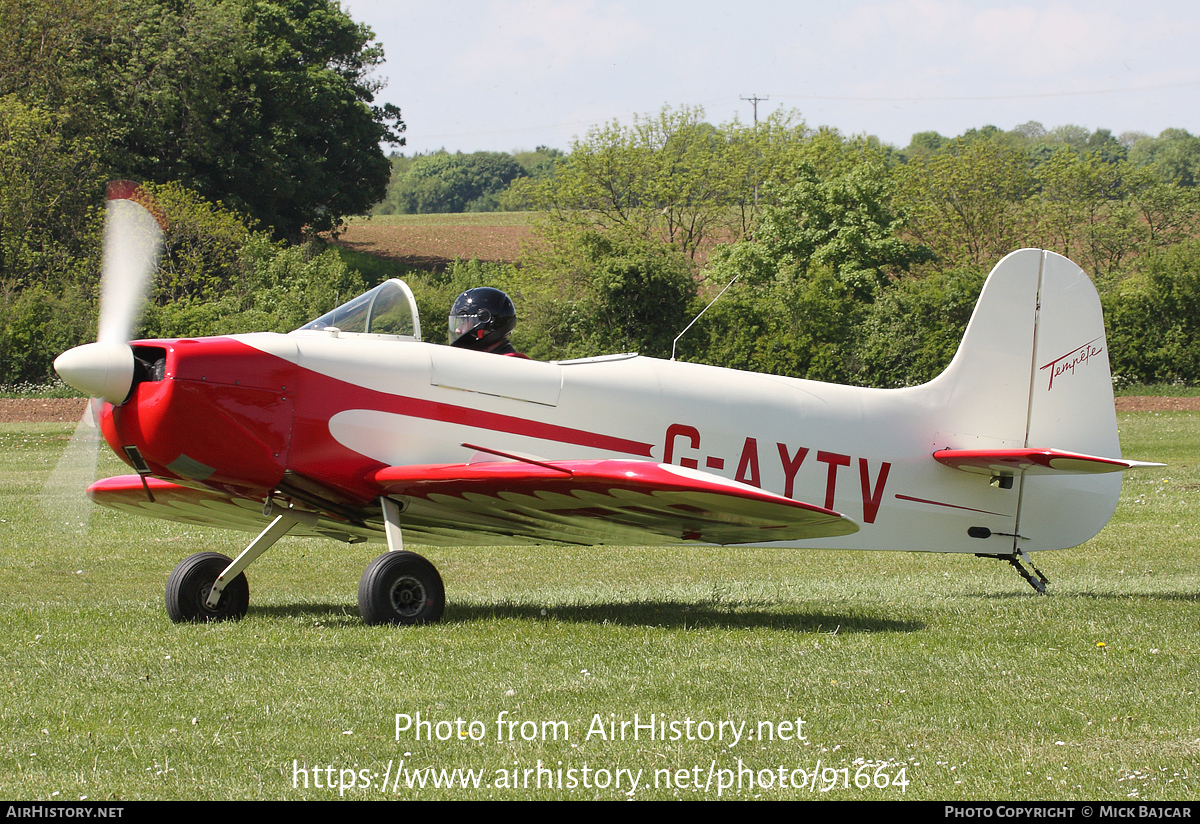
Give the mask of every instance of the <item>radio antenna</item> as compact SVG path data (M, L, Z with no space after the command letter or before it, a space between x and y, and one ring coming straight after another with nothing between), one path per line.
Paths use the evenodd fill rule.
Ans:
M721 291L685 328L673 341L671 361L675 361L676 346L679 340L708 310L733 284L739 278L741 273L738 273Z

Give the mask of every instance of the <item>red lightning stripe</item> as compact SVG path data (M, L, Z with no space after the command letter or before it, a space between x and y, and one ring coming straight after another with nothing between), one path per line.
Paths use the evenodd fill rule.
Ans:
M939 506L964 510L986 514L996 515L1002 517L1011 517L1004 513L1000 513L941 502L927 499L923 499L900 494L895 494L897 499Z

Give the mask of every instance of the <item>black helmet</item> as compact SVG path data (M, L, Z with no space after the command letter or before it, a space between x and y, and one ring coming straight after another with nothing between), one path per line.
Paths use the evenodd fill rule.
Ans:
M455 300L449 316L449 338L451 346L482 350L488 350L505 339L516 325L515 305L503 291L490 287L477 287L464 292Z

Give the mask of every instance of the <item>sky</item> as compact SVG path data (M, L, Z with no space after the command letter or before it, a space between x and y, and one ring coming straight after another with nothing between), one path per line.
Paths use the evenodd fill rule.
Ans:
M387 60L376 76L388 84L376 99L400 106L407 127L404 154L435 151L518 151L544 145L565 150L595 126L658 113L664 106L700 106L710 123L753 122L755 96L760 119L777 109L794 110L809 127L831 126L846 135L869 134L902 148L916 132L935 131L950 137L989 124L1005 129L1036 120L1048 129L1067 124L1156 135L1168 127L1200 133L1200 4L1167 0L1141 4L1123 0L1061 0L1057 2L967 2L963 0L721 0L643 0L631 4L606 0L341 0L353 19L371 26Z

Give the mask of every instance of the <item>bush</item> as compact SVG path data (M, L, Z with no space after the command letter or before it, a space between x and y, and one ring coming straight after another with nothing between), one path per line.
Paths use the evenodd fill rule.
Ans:
M697 290L690 261L673 246L616 229L607 231L559 226L541 229L546 240L525 267L514 272L512 295L520 311L523 304L528 307L513 339L521 349L536 359L568 358L631 351L658 357L669 357L672 340L690 319L689 306Z
M3 325L0 329L0 384L28 383L40 384L53 379L52 362L58 354L82 342L94 340L96 328L95 304L83 286L69 286L59 295L38 284L24 289L6 303Z
M846 383L854 379L853 334L863 308L853 298L852 290L827 267L810 267L804 276L788 270L763 285L737 282L679 342L679 357L731 368L818 380ZM696 312L704 307L697 302Z
M1192 240L1147 256L1138 261L1139 271L1102 296L1109 329L1108 340L1114 379L1128 383L1200 383L1200 240Z
M858 335L855 350L859 382L876 387L898 387L920 384L937 376L951 361L961 341L987 275L986 270L969 267L944 273L935 273L923 278L904 276L882 292L867 313Z

